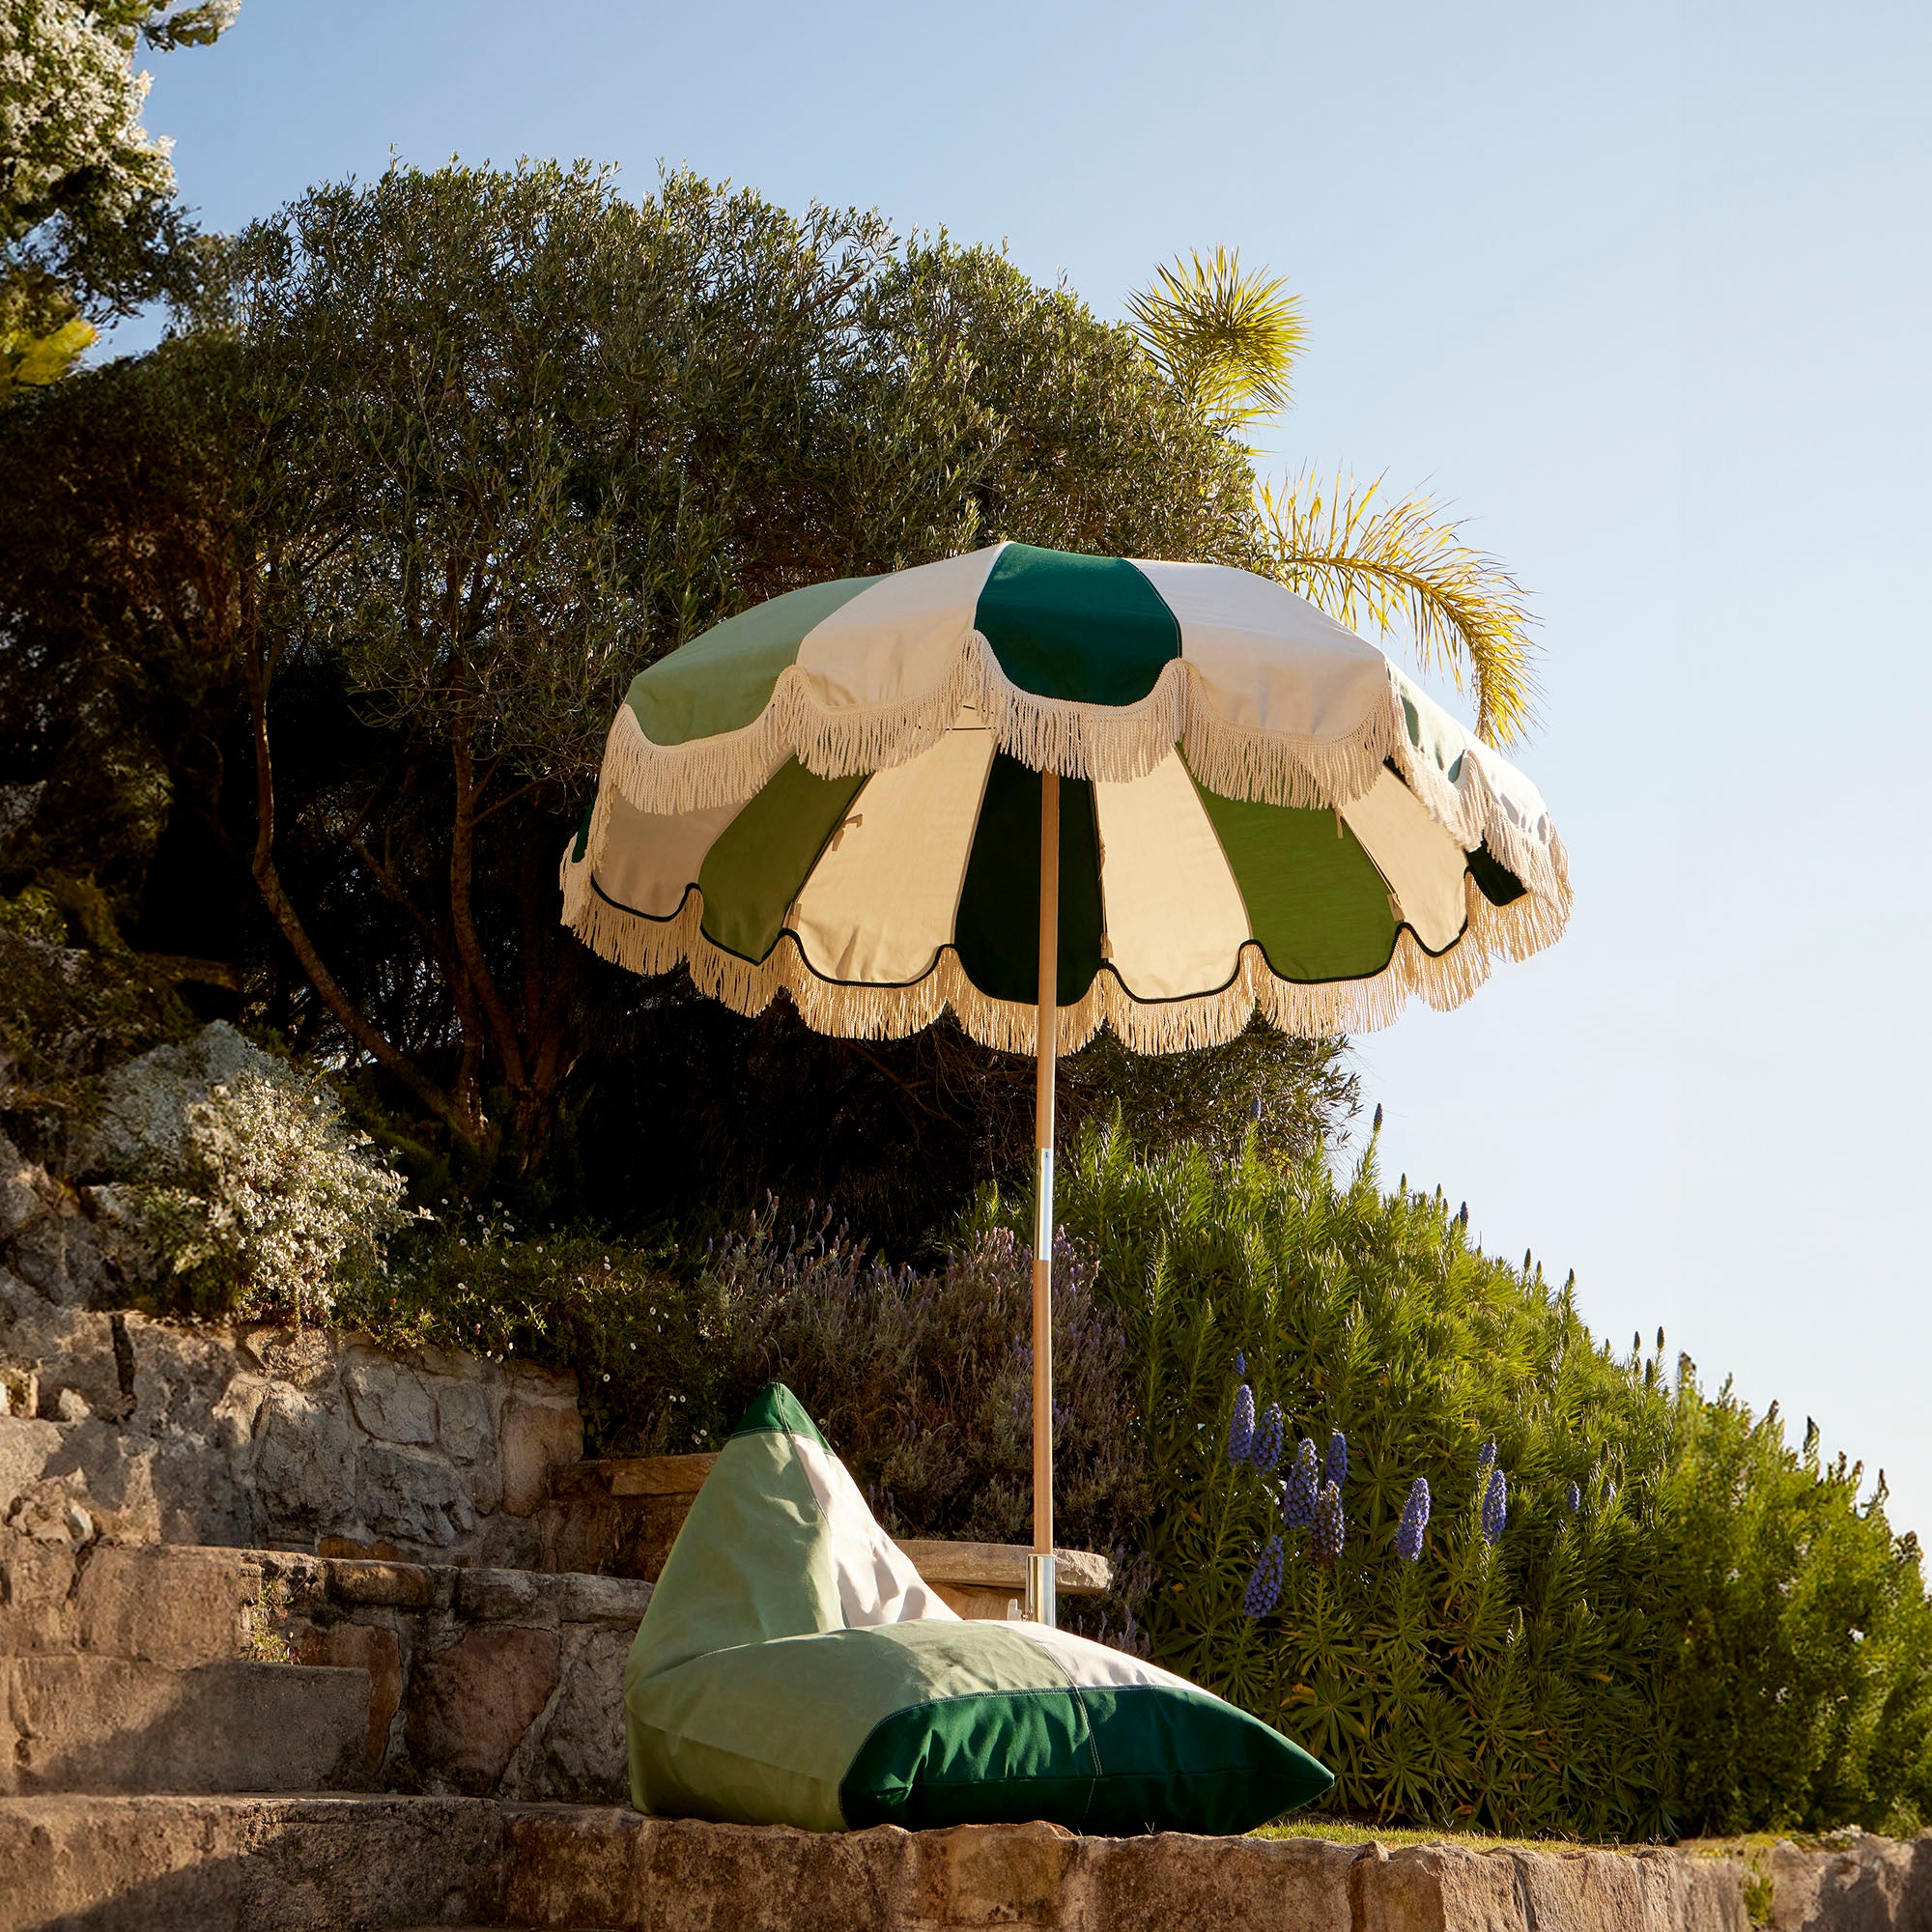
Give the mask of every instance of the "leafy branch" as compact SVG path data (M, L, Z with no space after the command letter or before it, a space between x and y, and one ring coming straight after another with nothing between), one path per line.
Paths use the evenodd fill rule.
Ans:
M1426 494L1383 497L1381 476L1363 486L1341 474L1329 488L1306 470L1278 489L1264 482L1256 495L1257 529L1272 575L1351 630L1367 625L1404 635L1420 667L1446 669L1459 690L1473 686L1478 735L1504 745L1520 740L1537 719L1535 619L1520 584L1494 555L1463 541L1463 526Z

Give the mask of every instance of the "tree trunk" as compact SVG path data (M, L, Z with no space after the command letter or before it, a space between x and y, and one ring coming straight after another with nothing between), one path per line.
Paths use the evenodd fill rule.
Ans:
M250 711L256 780L256 837L250 870L264 903L325 1007L355 1041L378 1065L399 1079L466 1144L481 1149L488 1127L476 1106L466 1108L391 1043L356 1007L322 958L283 885L272 855L275 829L273 773L268 716L268 671L259 649L252 639L242 653Z

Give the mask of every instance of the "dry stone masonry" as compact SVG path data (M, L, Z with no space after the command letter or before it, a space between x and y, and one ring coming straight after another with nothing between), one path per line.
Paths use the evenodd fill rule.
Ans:
M428 1350L401 1360L325 1330L201 1328L53 1304L14 1272L0 1268L0 1520L29 1533L85 1542L96 1530L112 1540L293 1548L357 1548L433 1561L534 1566L542 1560L541 1523L552 1468L578 1461L582 1440L574 1381L537 1369Z

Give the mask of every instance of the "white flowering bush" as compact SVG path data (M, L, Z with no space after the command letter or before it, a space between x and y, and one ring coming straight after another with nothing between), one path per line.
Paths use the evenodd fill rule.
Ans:
M198 1313L258 1315L288 1307L298 1325L305 1313L330 1312L341 1288L384 1269L384 1239L419 1216L404 1205L405 1180L348 1122L332 1090L317 1076L279 1067L270 1073L246 1072L186 1107L181 1138L162 1168L135 1189L143 1221L168 1270Z

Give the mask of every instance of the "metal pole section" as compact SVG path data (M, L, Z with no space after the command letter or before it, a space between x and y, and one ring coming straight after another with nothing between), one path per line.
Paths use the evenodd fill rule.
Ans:
M1037 1031L1036 1180L1036 1223L1033 1269L1034 1542L1028 1569L1027 1614L1032 1620L1052 1627L1057 1620L1053 1520L1051 1262L1053 1235L1053 1183L1057 1020L1057 968L1060 775L1050 770L1041 775L1040 897Z

